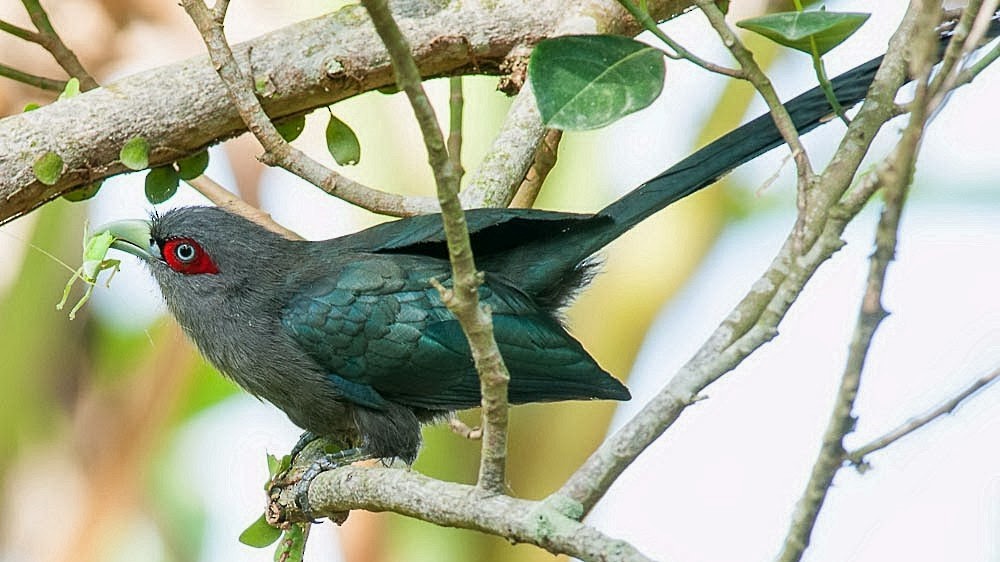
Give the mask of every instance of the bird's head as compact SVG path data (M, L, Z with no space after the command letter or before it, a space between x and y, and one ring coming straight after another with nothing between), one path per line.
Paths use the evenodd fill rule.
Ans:
M214 207L184 207L153 216L150 220L124 220L105 225L99 228L110 232L114 238L111 247L137 256L148 265L160 285L169 304L172 296L178 293L208 293L258 283L262 273L276 268L275 262L281 262L287 255L291 242L244 218Z

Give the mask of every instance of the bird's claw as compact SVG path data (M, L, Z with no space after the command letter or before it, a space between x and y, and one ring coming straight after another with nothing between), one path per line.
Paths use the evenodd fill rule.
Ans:
M354 462L368 458L361 448L352 448L324 455L314 460L304 472L299 480L294 484L293 489L296 506L311 522L317 522L311 511L309 499L309 487L314 479L323 472L348 465Z

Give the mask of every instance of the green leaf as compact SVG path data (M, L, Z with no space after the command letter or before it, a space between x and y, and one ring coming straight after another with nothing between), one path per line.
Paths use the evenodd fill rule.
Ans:
M203 174L209 163L209 154L207 150L203 150L191 156L177 161L176 165L180 179L185 180L189 180L197 177Z
M811 54L813 40L818 55L823 55L850 37L870 17L869 13L843 12L820 11L787 12L771 14L738 22L737 26L762 35L781 45Z
M35 160L32 167L35 177L42 183L46 185L54 185L58 181L62 174L64 162L62 158L56 153L52 151L48 151Z
M149 151L150 147L148 141L142 137L133 137L124 143L119 156L120 160L127 168L138 171L147 168L149 164Z
M325 134L328 151L339 165L352 165L357 164L360 158L360 152L361 148L358 140L354 132L347 124L340 120L331 112L330 117Z
M309 523L299 523L292 525L289 529L285 531L281 541L276 549L274 557L275 562L301 562L303 558L307 536L306 530Z
M145 194L148 201L153 204L159 204L166 201L176 193L179 183L179 175L172 165L166 165L151 169L146 176L145 181Z
M98 180L82 187L66 193L61 196L65 199L72 202L80 202L94 197L98 192L103 183L103 180Z
M286 142L291 142L298 138L304 129L305 125L305 115L302 114L275 122L274 124L279 133Z
M274 455L270 454L266 454L269 477L272 478L282 472L287 470L291 465L292 458L291 455L283 455L280 459Z
M257 548L264 548L272 544L280 538L282 531L268 524L264 514L263 514L244 530L239 537L240 542L249 546Z
M41 107L40 104L33 102L28 102L24 107L22 111L22 112L26 113L27 112L33 111Z
M73 98L80 94L80 84L78 78L72 77L67 82L62 93L58 96L58 100L63 100Z
M662 90L665 74L663 55L659 50L629 38L607 35L581 35L560 37L543 41L536 46L529 63L528 74L537 99L543 122L549 127L567 130L588 130L605 126L629 114L646 107L659 96Z

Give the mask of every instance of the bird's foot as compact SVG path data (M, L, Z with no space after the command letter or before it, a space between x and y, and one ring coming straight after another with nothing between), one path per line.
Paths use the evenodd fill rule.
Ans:
M298 440L289 453L290 458L294 460L308 445L320 437L311 431L304 431L300 436Z
M312 463L303 473L299 481L294 484L293 489L296 505L309 520L315 522L310 506L308 492L312 482L320 473L369 458L362 448L352 448L326 454L316 459Z

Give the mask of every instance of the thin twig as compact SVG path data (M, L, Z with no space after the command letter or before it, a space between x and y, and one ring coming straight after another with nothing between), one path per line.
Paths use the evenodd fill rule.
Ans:
M725 21L725 16L713 0L696 0L697 4L724 43L739 63L747 78L759 93L766 103L778 129L790 149L796 164L797 172L797 202L798 214L796 225L799 252L803 251L811 241L805 239L805 229L806 213L809 206L809 192L815 177L814 171L791 118L783 106L771 82L755 60L752 54L742 43Z
M268 213L251 205L236 195L226 189L204 174L185 182L217 206L248 219L280 235L293 240L303 240L300 235L276 222Z
M408 96L421 129L435 178L452 268L452 286L446 290L439 282L435 284L442 294L442 299L459 321L469 341L473 360L480 375L482 399L483 439L478 488L494 494L503 494L505 490L505 472L507 453L507 433L508 413L507 394L509 375L493 336L492 318L489 309L479 304L478 289L484 277L476 270L469 235L458 195L459 179L457 170L447 151L444 138L431 105L422 87L422 78L406 41L392 17L385 0L362 0L391 57L399 86Z
M912 179L914 166L928 116L928 83L935 37L932 27L938 13L932 4L928 3L920 10L918 27L922 28L912 45L914 56L910 63L919 68L914 106L910 121L889 159L891 163L878 177L882 184L885 202L875 235L876 248L871 257L866 287L833 410L822 440L822 446L805 489L797 504L778 560L782 562L798 562L809 545L812 532L835 475L843 466L845 458L844 437L856 427L853 409L860 386L864 366L875 332L887 314L881 301L888 267L895 255L900 217Z
M956 87L965 85L973 81L978 74L995 61L1000 55L1000 42L986 54L974 63L960 73L955 82Z
M203 0L182 0L182 5L196 25L207 47L209 55L235 106L249 129L260 142L265 151L259 158L264 164L280 166L333 195L373 212L395 216L406 216L438 210L434 200L426 197L406 197L382 191L363 185L327 168L284 140L267 115L256 96L250 79L241 70L225 37L221 23L215 20L215 13L207 8Z
M86 91L98 88L98 82L85 69L73 51L68 48L54 29L45 11L38 0L21 0L32 22L40 34L37 43L44 47L55 59L60 66L72 77L76 77L80 82L81 90Z
M666 56L675 60L680 59L686 60L711 72L738 79L747 79L746 72L740 69L733 69L716 64L696 56L671 38L663 31L659 27L647 11L642 9L630 0L617 0L647 31L652 33L674 51L674 53L663 52Z
M464 438L471 440L480 440L482 437L482 429L479 427L472 428L456 417L453 417L448 420L448 428L454 433Z
M40 34L10 23L4 20L0 19L0 32L8 33L23 40L38 44L42 41Z
M942 404L917 417L911 419L896 428L860 447L846 453L845 458L852 464L859 468L865 465L865 457L890 445L932 422L938 418L954 412L963 402L972 397L1000 378L1000 369L996 369L990 373L981 377Z
M463 167L461 158L463 137L462 131L463 127L464 98L463 91L463 79L460 75L449 78L449 133L447 141L447 150L460 181L465 172Z
M27 73L16 69L6 65L0 64L0 76L44 90L58 92L62 92L66 85L67 81L43 77Z
M529 208L533 206L536 199L546 178L557 162L558 149L562 136L562 130L550 129L546 134L539 147L532 165L528 171L510 206L517 208Z
M990 0L984 3L980 0L972 0L966 7L955 29L954 34L946 53L945 62L950 63L948 66L942 65L930 86L933 97L930 106L932 114L955 87L959 80L964 79L964 71L958 63L966 60L971 53L979 47L990 21L994 16L1000 0ZM948 56L956 45L955 52L950 60Z

